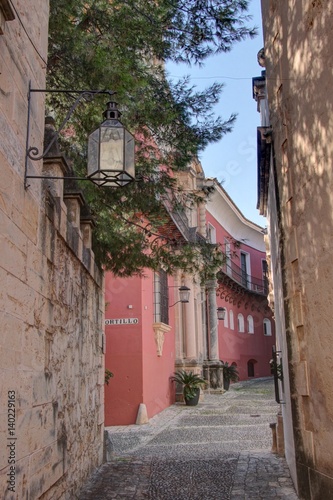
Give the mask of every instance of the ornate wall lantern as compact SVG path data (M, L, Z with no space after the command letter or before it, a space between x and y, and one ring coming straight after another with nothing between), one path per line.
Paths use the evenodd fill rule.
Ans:
M226 309L223 307L218 307L217 310L217 314L218 320L224 320L225 318Z
M123 186L134 180L134 151L135 143L133 135L125 128L119 120L121 114L117 108L117 103L113 101L107 102L107 108L103 115L105 119L99 127L88 136L88 178L98 186L109 187Z
M189 287L182 285L184 286L179 287L179 294L180 300L179 300L170 306L168 307L172 307L178 303L187 303L189 302L190 292L190 288L187 288Z
M32 89L29 83L27 132L25 170L25 188L28 188L27 179L32 178L55 179L65 179L63 177L28 175L28 164L29 160L37 161L45 157L59 137L60 133L79 104L83 100L90 101L100 94L114 95L113 91L103 90L89 91ZM106 110L103 115L105 119L99 127L88 136L88 164L86 177L69 177L73 180L87 180L91 181L100 187L122 187L133 181L135 176L134 155L135 142L134 138L122 124L119 120L121 114L117 108L117 103L109 100ZM49 93L58 93L79 94L59 128L45 150L41 154L36 146L29 146L30 132L31 96L34 92Z
M184 303L188 303L189 302L190 292L190 288L187 287L183 285L179 289L180 302Z

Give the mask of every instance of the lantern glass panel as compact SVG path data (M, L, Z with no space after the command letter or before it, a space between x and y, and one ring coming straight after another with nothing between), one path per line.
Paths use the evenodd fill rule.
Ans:
M125 128L125 171L133 177L135 176L135 165L134 161L135 147L135 143L134 138L131 133L129 133Z
M100 129L101 132L100 137L100 171L122 171L124 168L124 128L120 127L110 128L112 127L103 127L103 124Z
M97 129L89 135L88 142L88 163L87 168L89 177L91 175L98 170L99 158L99 129Z
M224 320L225 316L226 309L222 307L218 307L217 310L217 316L219 320Z
M180 301L184 303L189 302L190 294L190 290L188 287L184 286L183 286L179 288L179 291Z

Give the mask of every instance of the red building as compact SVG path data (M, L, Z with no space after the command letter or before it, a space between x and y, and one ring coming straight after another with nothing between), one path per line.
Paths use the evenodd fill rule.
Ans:
M217 305L226 309L225 320L218 323L219 351L219 358L231 364L236 364L241 381L253 377L269 376L271 372L269 362L272 352L272 346L275 342L275 324L267 300L268 288L266 255L263 228L246 219L238 209L221 186L215 181L215 190L207 206L207 231L212 243L219 243L223 246L226 256L226 262L218 274Z
M145 404L150 418L174 402L174 391L169 379L175 368L175 347L174 320L171 316L168 324L157 321L154 304L154 273L147 269L145 278L137 277L125 279L121 278L114 278L111 273L106 273L106 313L105 318L106 346L106 359L105 366L114 373L114 377L110 381L105 391L105 426L135 424L140 404Z
M220 244L226 254L226 260L216 279L207 281L202 286L196 276L181 272L169 277L161 268L158 273L146 269L144 276L127 279L114 277L111 273L106 273L106 313L105 318L106 346L106 368L115 373L105 391L105 425L127 425L150 418L175 402L175 389L169 378L178 369L190 370L205 376L209 392L223 392L221 360L236 364L242 379L271 375L269 363L274 336L274 323L267 302L266 269L264 237L264 230L244 217L216 180L205 179L199 162L183 173L180 181L185 188L204 192L207 186L215 188L208 203L202 203L195 209L189 207L178 213L169 208L170 224L177 237L186 240L205 238L213 244ZM184 286L190 289L190 296L186 303L180 301L179 288ZM226 308L225 321L217 321L217 306Z

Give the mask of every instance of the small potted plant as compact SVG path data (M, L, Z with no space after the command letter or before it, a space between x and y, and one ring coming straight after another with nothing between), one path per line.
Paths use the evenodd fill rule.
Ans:
M282 359L281 359L279 364L278 361L273 359L272 359L271 359L269 363L271 368L271 373L279 380L283 381L283 374Z
M226 391L229 390L230 384L231 381L236 382L239 380L239 374L236 365L229 365L229 363L228 362L224 362L221 360L223 371L223 386Z
M200 394L200 388L201 384L205 384L205 380L198 375L192 372L193 371L188 372L184 370L181 370L174 373L174 374L171 378L171 380L181 385L182 385L185 404L189 406L193 406L197 405L199 400Z

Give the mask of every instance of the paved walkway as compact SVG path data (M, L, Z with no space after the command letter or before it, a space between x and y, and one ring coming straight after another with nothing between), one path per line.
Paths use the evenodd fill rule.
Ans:
M109 440L108 451L111 461L102 465L91 478L79 495L79 500L141 499L158 500L267 500L272 498L294 500L298 499L293 487L285 460L271 453L272 438L269 424L276 421L278 406L274 400L273 383L271 379L258 379L231 385L231 390L222 395L204 395L204 401L194 408L178 403L152 418L148 424L140 426L133 425L107 428Z

